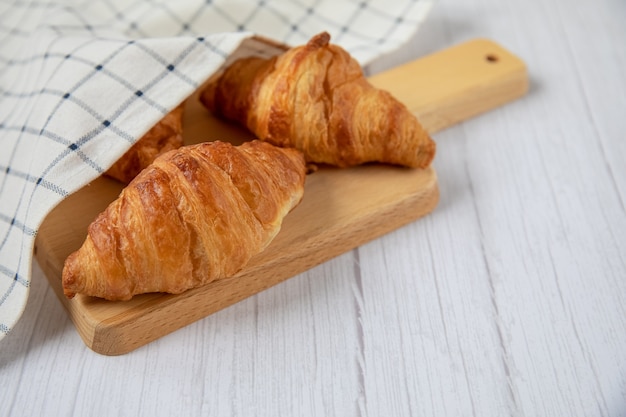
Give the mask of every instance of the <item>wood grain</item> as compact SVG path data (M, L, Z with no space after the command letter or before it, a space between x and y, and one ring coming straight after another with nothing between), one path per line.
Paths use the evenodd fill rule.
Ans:
M80 295L69 301L61 294L60 277L65 257L83 243L88 223L120 192L120 186L111 180L100 178L65 200L46 218L39 231L36 243L36 257L87 346L99 353L114 355L125 353L254 294L425 215L434 209L438 201L437 178L434 169L410 170L385 166L369 165L352 169L323 169L307 177L304 200L285 220L283 228L272 244L235 277L224 279L179 295L147 294L126 302L110 302ZM415 112L428 130L434 132L462 120L501 105L524 94L528 87L526 69L522 61L495 43L485 40L476 40L442 51L371 78L372 83L391 92ZM217 139L235 142L250 139L246 132L211 118L198 104L195 96L187 100L185 122L185 143Z

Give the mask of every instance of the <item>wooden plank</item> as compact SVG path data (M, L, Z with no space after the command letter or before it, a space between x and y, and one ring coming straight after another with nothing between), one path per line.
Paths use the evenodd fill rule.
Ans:
M370 77L369 81L376 86L387 90L416 113L422 124L432 133L492 109L525 94L528 89L528 79L524 63L499 45L487 39L479 39L461 44Z
M112 302L79 295L70 301L63 296L60 280L64 259L83 243L88 223L115 198L121 189L119 183L101 177L65 200L51 212L40 228L35 245L35 254L52 287L67 310L79 333L88 347L99 353L113 355L125 353L241 300L431 212L438 202L437 178L434 169L412 170L385 166L369 165L348 169L322 169L307 177L304 200L285 220L281 231L269 247L255 258L237 275L178 295L146 294L125 302ZM522 95L527 91L528 83L525 66L521 60L491 41L477 40L453 47L370 78L372 83L391 92L415 112L428 130L433 132L477 114L501 105ZM237 143L250 138L247 132L212 118L199 104L195 96L187 100L184 124L186 143L220 139Z

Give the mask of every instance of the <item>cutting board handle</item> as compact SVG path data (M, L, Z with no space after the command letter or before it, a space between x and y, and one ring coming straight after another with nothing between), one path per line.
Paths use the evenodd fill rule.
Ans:
M523 61L501 46L489 39L476 39L454 46L373 76L368 79L374 85L388 91L413 111L426 129L432 133L500 106L524 95L528 90L529 84L526 66Z

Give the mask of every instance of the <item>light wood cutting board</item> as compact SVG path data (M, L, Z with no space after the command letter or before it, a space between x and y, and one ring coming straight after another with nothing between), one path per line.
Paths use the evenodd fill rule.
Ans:
M281 231L266 250L254 258L239 274L178 295L146 294L124 302L113 302L79 295L70 301L63 296L61 285L61 272L65 258L83 243L89 223L121 192L121 184L101 177L66 199L47 216L36 237L35 254L52 287L65 307L86 345L97 352L108 355L123 354L252 295L427 214L435 208L439 197L436 174L433 168L414 170L388 166L368 165L349 169L322 169L307 176L304 199L299 206L286 217ZM481 39L458 45L372 77L371 83L390 92L414 111L424 126L432 133L524 95L528 88L527 71L522 61L495 43ZM184 123L186 143L219 139L239 143L252 138L249 133L213 118L200 106L196 96L187 99Z

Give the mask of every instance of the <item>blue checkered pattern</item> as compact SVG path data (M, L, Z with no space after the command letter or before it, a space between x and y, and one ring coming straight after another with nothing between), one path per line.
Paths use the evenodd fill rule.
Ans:
M363 64L397 47L412 35L430 7L431 0L253 0L233 2L226 0L96 0L90 1L0 0L0 338L9 333L21 314L27 300L35 235L46 214L61 200L101 174L154 124L195 90L253 33L293 45L304 43L313 35L324 30L331 33L333 41L348 49Z

